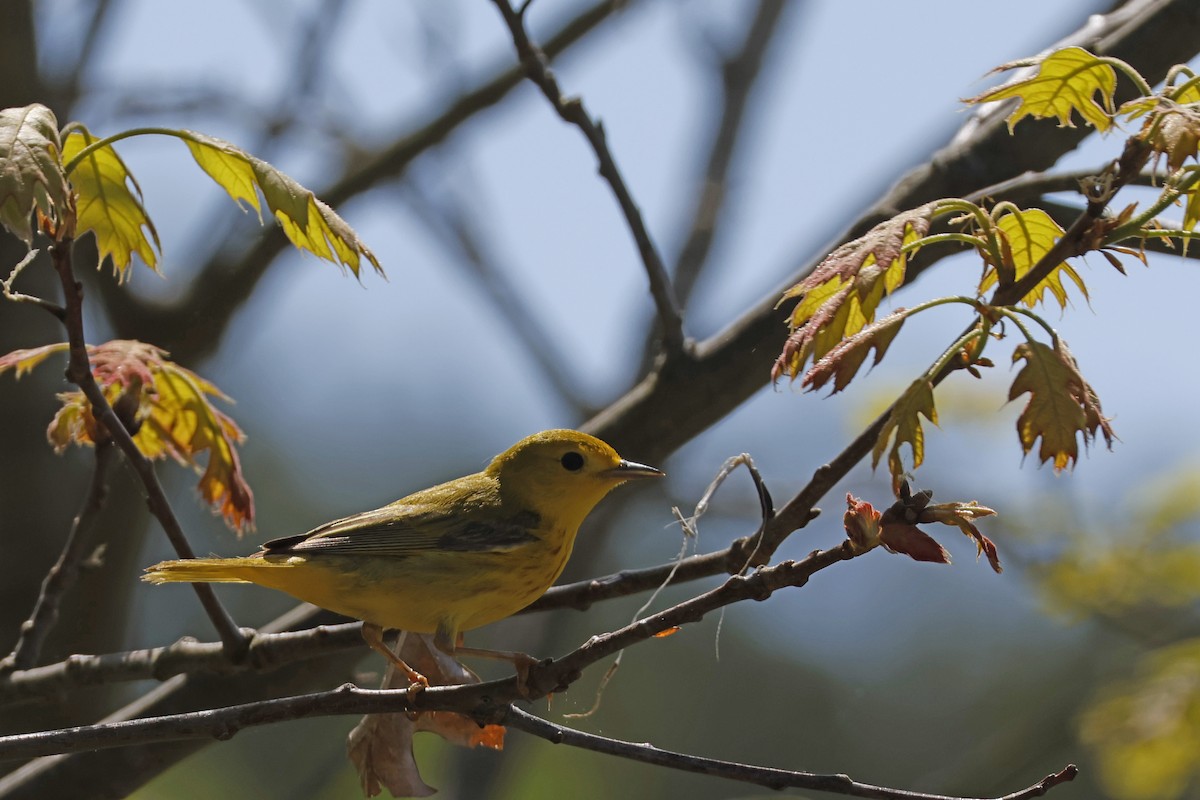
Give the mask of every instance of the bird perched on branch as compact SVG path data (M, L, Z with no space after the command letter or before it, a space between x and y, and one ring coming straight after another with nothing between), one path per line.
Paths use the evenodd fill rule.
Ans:
M385 628L433 635L440 651L512 660L521 678L535 660L521 653L460 647L461 633L510 616L536 600L560 575L570 555L579 526L597 503L612 489L630 479L663 476L659 469L622 459L613 448L595 437L573 430L548 430L525 438L494 458L484 470L411 494L384 507L330 522L304 534L270 540L251 557L166 560L147 569L143 579L150 582L218 582L251 583L279 590L326 609L362 620L364 640L404 673L414 687L429 685L426 678L410 667L382 642Z

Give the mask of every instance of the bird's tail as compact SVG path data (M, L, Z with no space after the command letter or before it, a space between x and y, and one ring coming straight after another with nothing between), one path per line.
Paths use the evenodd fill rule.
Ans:
M200 558L164 561L147 568L141 580L156 584L171 582L211 582L234 583L254 583L252 575L261 570L273 566L261 558L252 556L239 558Z

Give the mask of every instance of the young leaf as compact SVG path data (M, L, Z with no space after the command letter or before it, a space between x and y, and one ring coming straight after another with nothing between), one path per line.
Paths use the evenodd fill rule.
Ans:
M183 138L196 163L241 206L253 208L261 218L260 192L290 241L297 247L332 263L348 268L357 277L360 271L361 259L365 258L381 276L383 271L376 257L360 240L352 228L328 206L322 202L310 191L279 170L228 142L191 131L183 131Z
M841 341L805 373L800 385L810 391L820 390L831 378L835 379L832 394L842 391L855 376L871 350L875 350L873 364L877 365L883 358L908 315L907 309L900 308L849 338Z
M228 399L215 386L188 370L166 359L166 351L137 341L115 340L87 348L94 376L123 423L132 430L134 443L147 458L158 459L169 456L182 465L197 467L197 457L206 452L208 459L198 485L202 498L224 517L226 524L240 532L253 526L253 495L242 474L236 447L245 437L235 423L211 404L210 398ZM63 404L46 432L49 440L59 453L70 444L92 445L109 437L108 431L95 419L90 405L81 392L69 392L58 395ZM18 377L54 353L67 351L67 344L56 344L30 350L17 350L0 358L0 373L13 368Z
M1009 63L996 68L993 73L1021 67L1037 67L1032 75L989 90L963 102L982 103L1018 98L1019 102L1006 119L1010 130L1027 115L1037 118L1058 118L1060 127L1073 127L1072 113L1076 112L1089 124L1103 132L1112 125L1113 99L1116 83L1115 71L1111 66L1083 48L1067 47L1051 53L1043 58ZM1095 98L1099 93L1099 103Z
M869 502L856 498L851 494L847 493L846 498L848 507L843 517L844 527L848 537L857 552L865 552L881 544L880 535L880 520L881 514Z
M133 254L137 254L146 265L156 271L161 248L157 232L144 207L140 187L113 147L109 145L99 148L79 162L71 174L71 183L76 193L77 217L77 237L90 230L95 236L99 258L97 266L101 267L106 257L111 257L114 271L121 281L127 277ZM77 123L64 141L63 162L68 162L97 138Z
M45 105L33 104L26 107L0 109L0 224L32 248L33 231L30 220L35 208L46 218L63 219L70 206L70 191L62 171L60 159L61 148L56 117Z
M1025 393L1031 395L1017 422L1018 435L1024 452L1028 454L1040 437L1039 462L1052 461L1055 470L1060 471L1075 462L1078 457L1077 433L1082 435L1085 446L1091 442L1099 431L1110 448L1115 435L1108 421L1103 416L1098 397L1080 373L1073 357L1062 340L1058 339L1053 347L1037 341L1022 342L1013 352L1013 362L1023 359L1027 362L1017 375L1008 393L1010 401Z
M996 229L1004 240L1003 257L1007 263L1002 266L1016 280L1020 280L1051 248L1064 231L1045 211L1036 208L1003 213L996 221ZM1064 310L1069 302L1062 278L1065 273L1087 300L1088 294L1085 285L1078 273L1065 261L1060 263L1021 300L1028 307L1033 307L1042 302L1047 290ZM981 295L997 283L999 274L998 265L990 264L977 289Z
M937 522L958 527L964 534L975 541L979 555L985 555L992 569L997 573L1002 572L997 550L993 542L981 533L973 523L974 519L995 514L995 510L980 505L975 501L960 502L929 505L924 508L917 519L921 522Z
M793 331L772 370L773 380L786 373L793 379L800 375L808 361L821 359L844 339L857 333L873 321L876 309L884 294L889 294L903 282L907 259L914 251L905 254L901 248L918 240L929 231L935 205L931 203L898 215L876 226L863 236L838 248L826 257L808 277L784 293L781 303L791 298L799 298L788 322Z
M901 445L907 443L912 451L912 469L916 469L923 463L924 449L924 434L919 415L924 415L932 424L938 424L932 385L928 379L922 377L911 384L896 402L874 446L872 456L872 467L876 467L890 440L894 440L888 456L888 466L892 477L893 489L898 494L905 477L900 452Z

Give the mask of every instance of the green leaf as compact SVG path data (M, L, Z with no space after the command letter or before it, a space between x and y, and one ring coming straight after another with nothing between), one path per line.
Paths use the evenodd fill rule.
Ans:
M1010 401L1027 392L1031 397L1017 421L1018 434L1024 453L1029 453L1040 437L1039 462L1051 461L1058 472L1074 463L1078 457L1078 434L1087 446L1100 432L1110 447L1115 436L1109 422L1103 416L1098 397L1080 373L1073 357L1062 340L1057 339L1054 348L1038 341L1026 341L1016 347L1013 354L1013 362L1023 359L1027 362L1014 379L1008 397Z
M1065 231L1044 211L1037 208L1005 212L996 221L996 228L1003 240L1004 267L1014 280L1020 280L1054 245ZM1087 300L1088 296L1085 284L1077 272L1065 261L1060 263L1021 300L1026 306L1033 307L1043 301L1047 290L1064 310L1069 299L1062 280L1063 275L1068 276ZM978 289L980 296L997 283L999 274L996 264L989 264Z
M872 456L872 467L876 467L889 442L894 438L888 457L888 465L892 478L893 489L898 495L905 473L900 452L901 446L907 443L911 449L913 470L917 469L924 461L924 434L920 418L922 414L933 424L937 425L937 415L934 402L933 385L925 376L912 383L896 402L874 446Z
M279 170L228 142L191 131L181 131L181 135L197 164L243 208L254 208L261 221L262 213L259 192L291 242L297 247L330 262L347 268L357 277L360 273L361 259L365 258L381 276L383 271L376 257L358 238L354 230L328 206L322 202L310 191Z
M62 171L60 158L61 148L56 117L45 105L33 104L28 106L0 110L0 223L32 248L33 234L30 218L35 208L45 217L60 220L65 219L70 208L70 191Z
M1089 124L1102 132L1112 126L1116 77L1114 69L1097 56L1080 47L1066 47L1041 58L1012 62L996 68L993 72L1019 68L1036 67L1032 75L992 89L964 102L973 103L993 102L1016 98L1020 101L1006 119L1010 130L1027 115L1037 118L1057 118L1061 127L1075 127L1071 116L1075 111Z
M107 256L111 257L114 271L122 281L127 277L133 254L137 254L146 265L157 272L161 247L156 230L144 207L140 187L114 148L108 145L94 150L77 164L71 174L71 182L77 196L77 236L91 230L96 239L100 267ZM69 162L85 148L98 140L87 129L76 123L64 143L63 162Z

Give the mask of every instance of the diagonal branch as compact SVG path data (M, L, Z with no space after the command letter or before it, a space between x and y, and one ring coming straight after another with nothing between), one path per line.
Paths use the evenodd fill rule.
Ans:
M744 128L750 97L759 77L765 56L780 28L779 22L784 8L783 0L761 0L738 51L720 63L721 93L717 127L710 145L704 171L691 195L695 196L695 205L690 215L689 233L675 261L674 278L675 287L681 306L686 307L697 280L708 261L720 217L728 195L728 176Z
M17 642L9 656L0 661L0 674L14 670L25 670L37 664L43 643L57 622L60 603L63 596L74 583L88 548L90 532L100 511L104 506L108 491L108 477L115 453L112 441L100 441L95 445L93 474L83 505L74 519L62 552L45 577L33 610L28 620L21 625Z
M684 347L682 314L664 264L650 236L640 212L609 150L603 126L593 121L579 97L564 97L544 53L530 40L524 26L524 14L529 6L528 1L516 12L507 0L493 0L509 29L521 63L528 77L543 93L561 118L579 128L591 146L597 159L600 173L612 189L632 234L647 273L652 297L656 306L664 344L668 353L679 353Z
M79 386L91 405L93 414L108 432L116 446L122 451L141 480L151 513L159 520L179 558L195 558L194 554L162 488L152 464L138 449L124 423L119 419L93 376L86 347L82 317L82 287L75 279L71 257L72 239L68 238L54 244L49 250L63 289L69 347L67 379ZM208 584L191 584L205 611L225 646L229 659L238 660L244 655L248 641Z
M185 293L177 300L166 304L140 298L111 281L96 281L96 289L102 296L119 338L151 339L168 348L179 363L191 363L217 350L229 322L257 287L276 257L291 245L278 228L270 228L254 244L232 259L218 254L201 269ZM506 68L453 100L446 107L384 149L358 160L344 176L317 195L332 207L339 206L381 184L401 177L415 159L445 141L467 121L503 100L523 79L520 67ZM552 56L566 51L607 19L616 8L626 5L627 0L599 0L564 23L545 43L545 51Z

